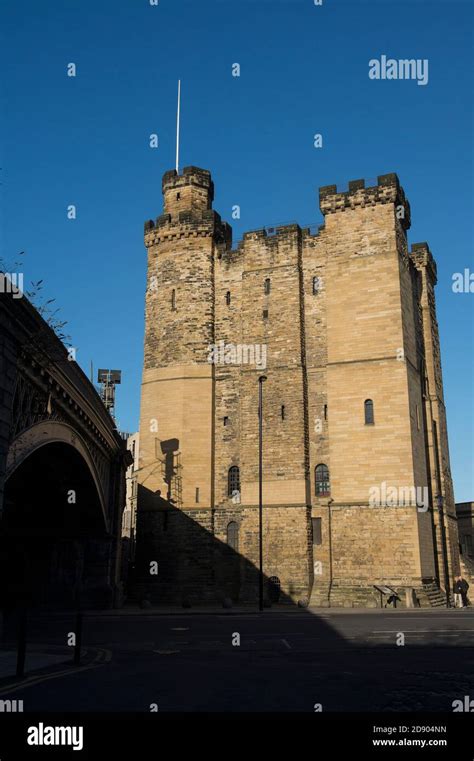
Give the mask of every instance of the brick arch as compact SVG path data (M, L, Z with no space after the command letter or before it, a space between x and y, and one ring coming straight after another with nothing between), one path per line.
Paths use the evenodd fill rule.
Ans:
M83 439L73 427L64 422L43 420L24 430L11 442L8 453L6 471L6 483L21 464L36 451L43 446L54 443L63 443L74 448L81 456L88 468L96 488L105 525L108 526L107 511L107 491L104 476L101 476L90 452Z

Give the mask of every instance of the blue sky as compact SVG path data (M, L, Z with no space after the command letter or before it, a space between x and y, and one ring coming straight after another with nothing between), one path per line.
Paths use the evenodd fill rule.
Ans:
M173 166L177 78L182 78L182 122L181 165L193 164L212 170L216 193L214 208L233 225L235 242L245 230L285 222L321 223L316 194L319 186L397 171L412 206L411 242L428 241L438 264L437 302L456 500L474 500L473 463L473 293L452 293L452 274L473 269L473 223L472 2L379 1L375 2L324 0L320 8L311 0L222 0L191 2L160 0L155 8L146 0L50 0L46 2L1 0L1 62L6 75L1 94L1 251L9 262L24 249L26 280L45 279L45 295L57 298L81 366L121 368L124 382L118 391L117 418L123 430L137 429L143 346L143 321L146 256L143 244L143 222L161 213L161 176ZM382 56L429 60L429 82L423 87L415 81L375 81L368 78L368 60ZM67 205L77 206L77 220L67 220ZM75 79L65 76L70 61L78 66ZM313 147L313 134L323 134L323 149ZM159 148L149 148L149 134L159 135ZM241 205L241 220L231 220L231 208ZM232 77L231 66L238 61L242 76Z

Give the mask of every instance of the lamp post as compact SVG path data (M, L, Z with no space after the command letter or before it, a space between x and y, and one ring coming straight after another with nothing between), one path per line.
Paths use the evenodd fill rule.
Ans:
M331 497L327 502L328 512L328 528L329 550L329 576L330 574L328 593L328 606L331 607L331 598L333 582L333 565L332 542L332 523L331 506L334 501Z
M259 423L259 610L263 612L263 597L264 593L263 582L263 502L262 498L263 492L262 465L263 443L263 383L267 380L267 376L259 376L259 403L258 407Z
M448 558L447 554L448 552L446 537L446 530L444 517L443 500L443 496L440 491L436 496L437 506L438 504L439 520L443 557L443 566L445 586L446 604L447 609L451 607L450 596L450 582Z

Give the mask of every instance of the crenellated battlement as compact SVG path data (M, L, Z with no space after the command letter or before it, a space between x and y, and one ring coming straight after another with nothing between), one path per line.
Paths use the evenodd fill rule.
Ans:
M274 241L275 239L280 240L285 237L294 236L295 233L301 233L301 227L296 223L290 223L290 224L271 227L260 228L256 230L248 231L243 234L243 241L261 239L270 242Z
M189 186L193 186L200 187L207 190L211 205L214 198L214 185L212 181L210 171L194 166L188 166L183 168L181 176L174 170L170 170L164 173L162 180L162 190L163 194L171 190L177 190Z
M144 225L145 239L147 247L164 239L177 238L209 234L217 231L220 239L230 248L232 237L232 230L211 207L214 197L214 185L209 171L195 166L186 166L180 175L174 169L164 173L162 183L164 202L164 212L154 220L147 220ZM411 226L410 206L396 172L378 176L377 180L366 186L366 180L358 179L349 181L347 190L338 191L337 184L319 187L319 206L324 217L350 209L373 207L379 204L392 204L397 218L405 232ZM325 230L325 224L302 227L298 224L293 222L285 225L268 226L245 232L242 238L242 242L259 239L271 245L285 237L294 235L296 232L304 238L315 238Z
M222 221L221 216L215 211L211 209L206 209L202 211L193 211L187 209L174 214L166 213L159 216L154 220L147 220L144 224L145 246L149 247L165 240L202 236L214 236L217 242L224 242L230 247L232 240L232 227L227 223Z
M374 206L378 204L392 204L396 207L397 217L405 230L409 229L411 223L410 216L410 206L396 173L378 176L377 185L365 186L365 180L361 179L349 181L347 191L338 192L336 185L323 186L319 188L319 205L323 216L359 207Z

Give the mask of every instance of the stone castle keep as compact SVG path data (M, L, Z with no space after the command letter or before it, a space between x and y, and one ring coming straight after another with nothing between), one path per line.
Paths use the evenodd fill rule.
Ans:
M148 592L154 601L203 602L229 597L244 602L257 600L258 536L258 377L265 374L263 412L263 561L267 592L281 586L280 600L325 605L376 605L380 599L372 585L385 583L396 589L404 605L406 589L414 588L421 605L429 605L438 588L449 592L449 581L459 570L459 554L448 446L435 301L436 265L426 242L407 246L411 209L396 174L380 175L376 185L366 188L363 180L350 182L348 192L337 192L336 185L319 188L319 202L324 221L317 232L294 224L248 232L233 250L231 229L212 208L214 188L209 171L187 166L179 176L174 170L163 175L164 214L144 225L148 258L144 370L141 401L136 584L139 593ZM158 562L158 573L149 573L152 561Z

